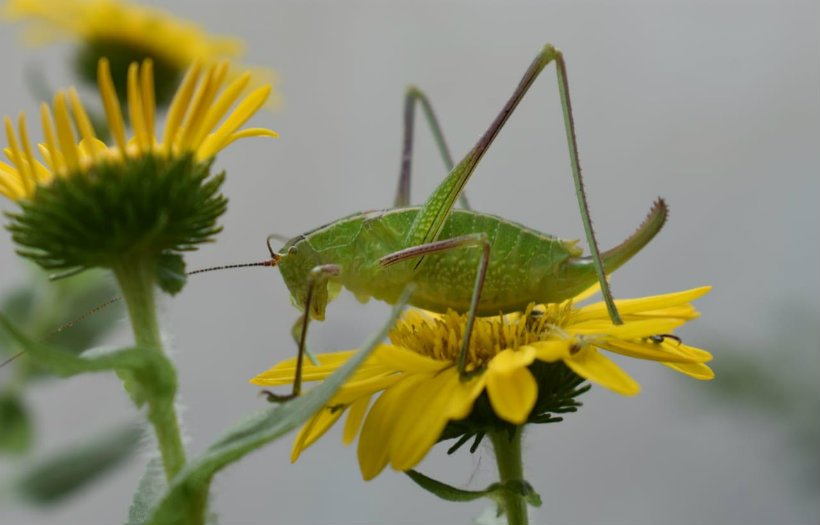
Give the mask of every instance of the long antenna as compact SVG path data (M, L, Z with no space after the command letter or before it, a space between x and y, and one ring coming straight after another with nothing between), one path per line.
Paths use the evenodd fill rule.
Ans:
M241 268L263 266L275 266L278 261L274 258L269 260L260 262L246 263L227 265L204 268L190 271L185 273L187 276L203 273L220 270Z

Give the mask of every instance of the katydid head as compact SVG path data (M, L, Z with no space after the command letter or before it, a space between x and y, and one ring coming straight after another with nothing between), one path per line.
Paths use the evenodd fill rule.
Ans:
M298 310L305 310L306 305L310 304L310 318L320 321L324 320L326 305L338 295L341 289L341 285L327 279L339 274L339 267L334 265L324 265L322 260L307 242L303 242L300 236L286 243L282 253L278 254L277 262L286 285L290 293L291 302Z

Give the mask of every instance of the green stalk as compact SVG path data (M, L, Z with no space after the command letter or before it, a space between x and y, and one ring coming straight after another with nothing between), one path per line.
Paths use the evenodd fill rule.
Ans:
M524 480L521 448L522 426L517 426L512 438L506 431L497 431L489 433L494 449L499 473L500 483ZM506 512L508 525L528 525L527 503L523 494L508 490L503 492L502 503Z
M155 263L153 258L132 256L113 267L127 305L136 345L150 351L163 352L156 310L154 293L155 287ZM146 392L145 401L148 405L148 418L154 428L166 475L169 483L185 464L186 458L174 403L176 388L176 373L173 369L173 390L165 395L152 395L156 392Z

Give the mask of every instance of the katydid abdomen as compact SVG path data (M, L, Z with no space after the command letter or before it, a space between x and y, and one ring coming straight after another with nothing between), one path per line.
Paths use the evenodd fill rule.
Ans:
M312 317L323 320L326 303L335 296L334 286L342 285L363 301L374 298L394 305L410 281L417 286L409 302L414 306L441 313L451 309L461 313L468 311L475 291L474 283L482 252L474 247L464 247L424 256L424 263L416 267L412 259L387 268L378 262L381 258L402 249L407 233L420 210L416 207L353 214L290 240L280 252L278 264L295 303L304 307L308 286L305 277L314 267L333 264L339 268L338 275L328 278L327 286L319 285L311 302ZM445 222L439 238L448 239L475 233L485 233L491 250L477 312L480 316L524 310L529 303L559 302L576 295L598 281L591 258L583 257L577 241L559 239L497 216L465 210L453 210ZM665 206L658 204L634 235L616 247L602 254L606 272L612 272L643 247L660 230L666 215Z

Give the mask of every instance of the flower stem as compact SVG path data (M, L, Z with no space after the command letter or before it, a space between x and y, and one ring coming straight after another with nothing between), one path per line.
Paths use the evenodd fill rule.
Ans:
M150 351L163 352L157 316L154 292L155 288L155 264L153 258L131 256L113 268L121 288L129 313L136 345ZM171 386L166 393L146 391L141 393L148 406L148 418L154 428L166 475L169 482L184 466L186 459L174 403L176 388L176 371L171 367Z
M521 448L522 426L518 426L512 436L506 431L496 431L489 434L494 448L499 474L500 482L519 481L524 481ZM523 494L509 490L503 493L502 501L509 525L528 525L527 503Z

